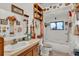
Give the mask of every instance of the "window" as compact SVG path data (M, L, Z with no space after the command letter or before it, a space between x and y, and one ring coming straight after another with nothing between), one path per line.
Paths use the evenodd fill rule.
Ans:
M64 22L57 22L57 30L63 30L64 28Z
M50 28L53 30L64 30L64 22L62 21L56 21L58 22L54 22L50 23Z
M51 29L56 30L56 23L50 23L50 25Z

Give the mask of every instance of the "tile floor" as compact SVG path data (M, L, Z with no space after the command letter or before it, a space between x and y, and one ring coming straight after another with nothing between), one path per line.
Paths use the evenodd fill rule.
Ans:
M50 52L49 56L71 56L67 53L65 53L57 51L53 51L51 52Z

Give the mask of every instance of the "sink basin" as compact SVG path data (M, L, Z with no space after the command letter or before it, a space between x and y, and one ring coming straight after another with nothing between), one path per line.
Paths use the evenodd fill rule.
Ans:
M10 45L6 45L4 48L5 51L14 51L22 48L28 44L28 41L23 41L21 42L16 43L18 44Z

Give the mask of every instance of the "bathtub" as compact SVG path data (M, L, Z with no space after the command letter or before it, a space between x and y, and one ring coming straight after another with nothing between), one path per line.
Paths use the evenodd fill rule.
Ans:
M73 51L73 50L71 46L67 43L66 44L54 42L50 41L52 42L45 41L47 42L44 42L44 45L46 43L52 46L52 50L53 50L65 53L70 53L68 54L72 56L73 54L74 56Z

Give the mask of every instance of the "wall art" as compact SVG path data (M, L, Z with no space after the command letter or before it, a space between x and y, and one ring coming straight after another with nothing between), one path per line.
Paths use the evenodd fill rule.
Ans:
M24 15L24 10L12 4L11 9L12 12L22 15Z
M5 19L0 19L0 24L5 25L9 24L7 23L9 22Z
M3 27L2 28L2 32L6 32L6 26L5 26Z
M20 21L16 20L16 25L20 25Z

